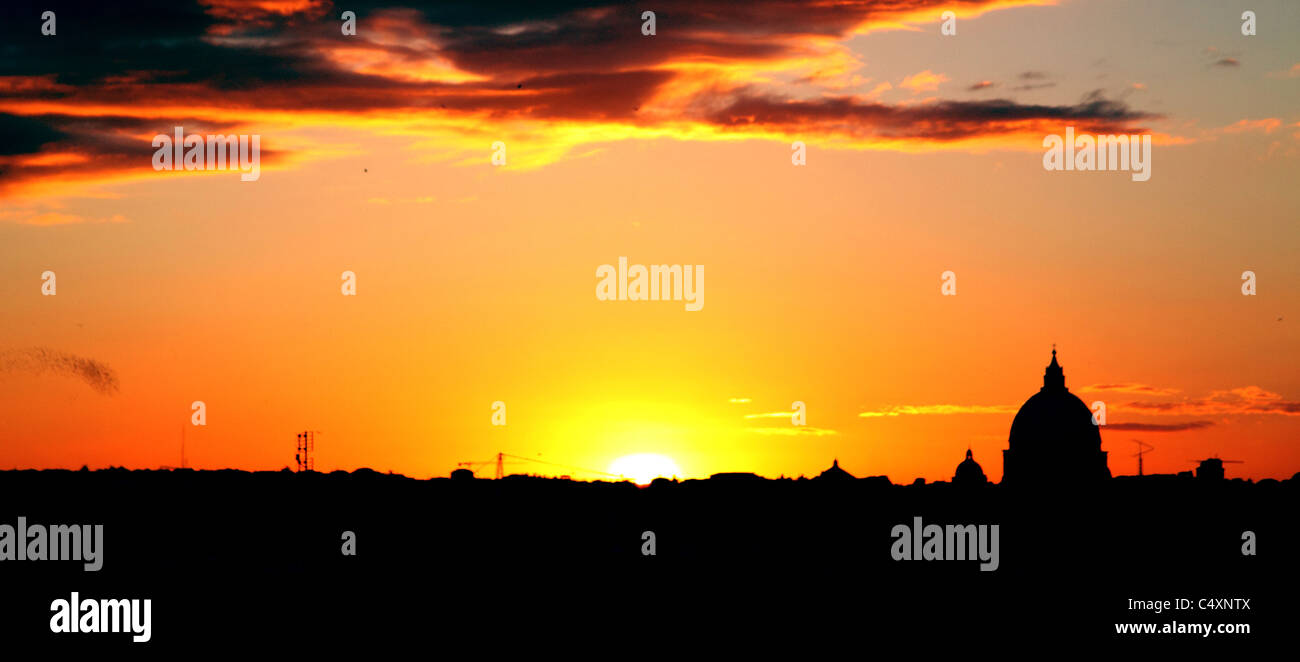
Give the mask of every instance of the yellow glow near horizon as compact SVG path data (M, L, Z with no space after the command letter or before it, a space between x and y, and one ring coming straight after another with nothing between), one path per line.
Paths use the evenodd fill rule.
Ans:
M670 458L663 455L646 453L622 456L609 465L609 472L630 478L639 485L647 485L656 478L662 477L669 478L679 476L681 471L677 464Z

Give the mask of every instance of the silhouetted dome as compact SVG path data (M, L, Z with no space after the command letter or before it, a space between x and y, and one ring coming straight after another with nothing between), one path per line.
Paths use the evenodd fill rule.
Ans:
M856 478L838 466L838 461L835 459L832 466L817 476L817 479L832 480L856 480Z
M987 478L984 473L981 466L973 459L972 451L968 449L965 460L960 463L957 468L952 482L955 484L964 484L977 485L987 483Z
M1009 437L1009 449L1004 452L1004 482L1073 482L1097 480L1111 477L1106 462L1106 453L1100 450L1101 439L1098 426L1093 423L1093 412L1087 405L1064 386L1063 369L1057 362L1054 348L1051 362L1045 372L1042 388L1025 402L1013 420Z

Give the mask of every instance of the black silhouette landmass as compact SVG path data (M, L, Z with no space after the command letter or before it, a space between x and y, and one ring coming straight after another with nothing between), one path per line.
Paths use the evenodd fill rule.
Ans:
M816 479L770 479L732 474L678 482L660 479L648 486L514 476L489 481L468 475L420 480L362 469L350 473L209 471L33 470L0 472L0 523L105 524L104 568L93 574L74 563L0 561L5 593L0 625L9 635L52 645L131 646L127 636L49 634L49 603L70 593L154 599L154 646L189 645L220 635L234 641L280 640L295 631L318 645L427 637L428 644L471 637L533 636L555 641L621 636L679 641L698 630L714 642L816 641L820 638L932 643L932 636L993 638L1000 648L1075 641L1132 646L1233 645L1288 636L1294 620L1299 478L1255 482L1179 476L1118 477L1088 486L1057 489L976 483L891 484L887 477L855 478L836 466ZM916 517L933 524L999 524L999 569L981 573L978 561L894 561L891 529ZM1253 633L1245 638L1115 635L1113 623L1171 621L1251 624ZM1128 610L1127 599L1250 598L1250 611L1146 613ZM343 531L356 532L356 556L341 554ZM1255 533L1259 553L1242 555L1244 531ZM642 555L644 531L655 532L655 556Z

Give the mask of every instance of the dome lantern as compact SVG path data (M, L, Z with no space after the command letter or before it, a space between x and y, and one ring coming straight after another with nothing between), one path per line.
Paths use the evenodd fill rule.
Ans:
M1048 390L1065 389L1064 383L1063 368L1059 365L1057 361L1055 345L1053 345L1051 362L1047 367L1044 374L1043 384L1043 389Z

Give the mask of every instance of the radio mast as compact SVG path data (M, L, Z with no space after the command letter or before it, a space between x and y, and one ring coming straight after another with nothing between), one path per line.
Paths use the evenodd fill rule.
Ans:
M297 453L296 457L298 469L298 472L310 471L314 471L314 459L309 456L314 450L314 435L320 431L305 431L297 435Z

